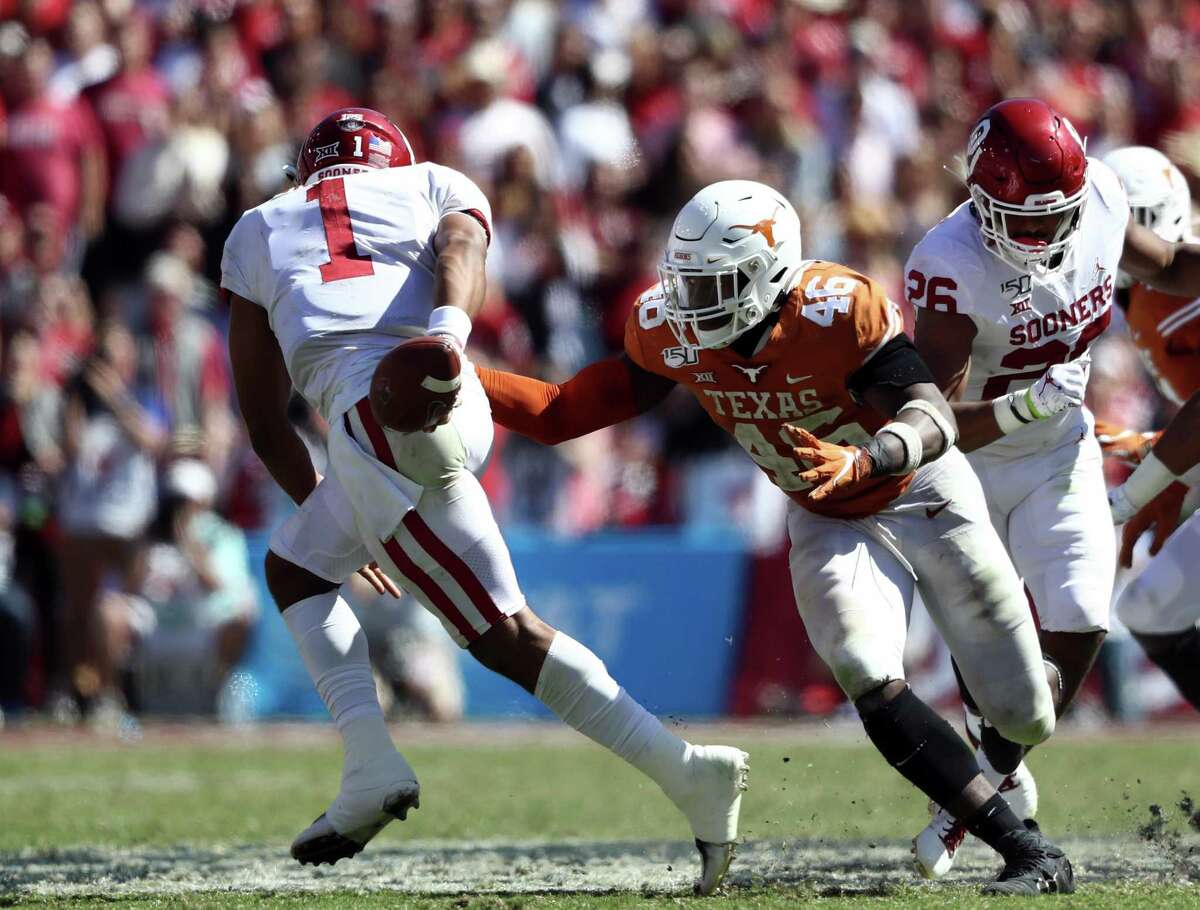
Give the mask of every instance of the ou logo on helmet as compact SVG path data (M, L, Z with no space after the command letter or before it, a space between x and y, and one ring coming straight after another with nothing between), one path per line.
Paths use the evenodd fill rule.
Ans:
M967 175L970 176L973 172L982 151L983 144L990 130L990 118L985 118L977 124L968 140L967 147Z

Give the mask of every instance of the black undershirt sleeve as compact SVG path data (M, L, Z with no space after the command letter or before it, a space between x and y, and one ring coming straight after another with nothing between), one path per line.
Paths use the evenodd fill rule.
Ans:
M861 402L865 389L877 385L889 385L902 388L919 383L937 384L935 379L908 336L901 333L877 351L874 356L849 377L847 387L854 399Z

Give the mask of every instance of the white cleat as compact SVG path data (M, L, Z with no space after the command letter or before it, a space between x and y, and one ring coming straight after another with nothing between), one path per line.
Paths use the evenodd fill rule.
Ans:
M968 832L964 825L944 810L931 803L932 819L913 841L912 852L916 869L925 879L940 878L950 871ZM1019 819L1031 819L1037 814L1038 796L1035 780L1025 763L1021 762L1013 772L994 784L997 790L1006 800ZM991 780L994 775L979 752L986 776Z
M1023 760L1013 772L1005 777L996 786L998 792L1003 795L1018 818L1022 821L1035 818L1038 810L1038 791L1034 777Z
M687 758L688 772L686 780L666 793L688 819L701 859L701 874L694 886L695 893L709 896L720 886L734 856L742 794L748 789L749 755L737 748L722 746L689 746Z
M340 859L354 856L392 820L406 818L408 811L419 807L419 786L412 768L398 752L343 775L341 790L327 810L296 838L291 847L291 855L302 864L334 864Z
M944 809L930 803L932 815L930 822L913 840L911 850L914 866L919 874L926 879L937 879L949 872L968 833L966 827Z

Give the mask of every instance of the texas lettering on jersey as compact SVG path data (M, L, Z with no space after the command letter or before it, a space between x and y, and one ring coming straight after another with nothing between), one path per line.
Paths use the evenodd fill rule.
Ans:
M645 370L668 377L689 390L716 423L730 433L779 488L808 510L837 517L861 517L879 511L904 491L912 477L884 476L815 504L807 498L808 485L797 477L805 468L792 457L793 444L783 429L789 424L805 428L825 440L841 444L864 444L888 419L854 399L846 386L849 379L876 351L902 331L902 314L873 281L843 266L828 262L809 262L803 269L761 351L746 359L731 348L710 350L688 349L694 359L683 362L677 340L665 322L662 287L657 285L642 294L625 327L625 349L629 357Z

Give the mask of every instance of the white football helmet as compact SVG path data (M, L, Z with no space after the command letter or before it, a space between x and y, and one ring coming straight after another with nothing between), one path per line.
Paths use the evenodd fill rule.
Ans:
M800 221L792 205L782 195L764 184L741 179L713 183L696 194L681 210L676 218L658 271L663 286L665 319L681 345L693 348L722 348L768 316L781 293L790 290L802 263Z
M1148 228L1168 242L1178 242L1190 235L1191 207L1190 189L1182 173L1165 155L1153 148L1142 146L1128 146L1111 151L1102 160L1117 173L1127 193L1133 221Z

